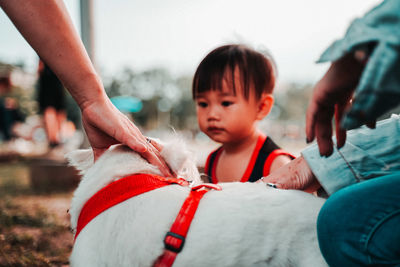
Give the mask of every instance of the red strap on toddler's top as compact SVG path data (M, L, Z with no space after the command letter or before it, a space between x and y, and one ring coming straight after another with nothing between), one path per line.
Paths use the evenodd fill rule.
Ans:
M272 151L267 158L264 164L263 171L263 175L264 177L269 175L272 163L278 156L283 155L290 157L292 160L296 158L295 156L290 153L285 151L281 149L276 149Z
M86 202L81 211L78 219L76 232L74 240L76 239L82 229L93 219L98 215L109 208L122 202L130 198L149 191L172 184L178 184L186 187L189 183L185 180L180 178L165 178L157 175L149 174L133 174L135 175L128 176L115 181L103 188L95 194Z

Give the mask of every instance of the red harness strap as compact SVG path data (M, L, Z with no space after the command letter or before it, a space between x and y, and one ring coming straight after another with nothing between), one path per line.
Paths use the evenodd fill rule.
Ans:
M221 190L220 186L213 184L203 184L193 188L183 204L170 230L165 236L164 241L165 249L163 253L155 262L153 266L156 267L167 267L172 266L177 255L183 248L188 231L195 214L200 201L204 194L210 190L210 189Z
M149 191L172 184L179 184L186 187L188 183L185 179L165 178L160 176L149 174L135 174L120 179L113 182L100 190L95 194L86 202L81 211L78 219L76 232L74 240L76 239L82 229L93 219L98 215L109 208L122 202L130 198Z
M188 186L189 184L185 179L166 178L155 175L145 174L136 174L128 176L115 181L103 188L91 197L84 205L78 218L77 229L75 236L75 240L83 228L93 219L98 215L109 208L122 202L130 198L146 192L172 184L178 184L182 186ZM193 219L200 201L204 194L211 189L221 190L220 185L210 184L202 184L193 188L183 204L179 213L169 232L165 236L164 241L165 249L163 254L155 261L154 266L172 266L177 254L182 250L188 230Z

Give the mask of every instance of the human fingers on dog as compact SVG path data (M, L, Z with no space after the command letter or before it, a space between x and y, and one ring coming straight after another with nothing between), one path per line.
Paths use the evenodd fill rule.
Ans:
M163 148L163 145L162 145L153 139L148 137L146 137L146 142L149 143L159 151L161 152Z
M277 187L275 188L284 189L293 189L302 190L308 192L313 192L318 189L320 185L318 181L315 177L310 168L303 157L301 156L294 160L275 171L268 176L261 180L263 181L261 182L273 184Z
M290 169L288 165L292 163L288 163L270 174L262 179L260 179L262 183L269 184L273 184L279 189L299 189L297 188L293 188L296 186L292 184L291 178L292 174L290 173Z
M125 136L121 137L122 143L124 143L130 147L130 148L139 153L143 153L147 151L148 147L146 143L146 139L141 132L136 126L136 125L129 120L125 115L123 123L125 124L125 129L127 129L125 132Z
M126 116L116 109L108 99L104 101L98 101L86 106L82 110L82 120L85 131L94 153L96 159L113 144L121 143L130 147L131 149L140 153L147 150L145 139L138 128Z
M288 183L288 177L279 176L274 174L270 174L270 175L264 178L261 182L265 183L266 185L271 184L271 185L275 185L274 188L281 189L293 189L290 183Z
M277 183L281 183L284 178L283 176L279 175L279 174L276 170L275 172L267 176L261 177L258 181L257 179L256 183L263 183L267 186L276 188L285 189L281 187L281 184L279 188L277 185Z
M159 150L152 145L153 140L151 143L147 143L147 145L148 149L144 152L140 153L140 155L144 158L150 163L158 167L163 176L168 177L174 177L173 173L166 163L165 161L160 154Z
M141 143L143 143L145 148L145 151L141 152L138 153L150 163L158 167L163 176L168 177L174 177L173 173L162 157L160 153L161 149L162 151L162 146L153 139L143 136L139 130L139 134L135 136L140 138Z
M152 138L146 137L146 142L148 145L149 143L151 148L150 149L154 148L158 151L158 155L160 155L159 159L160 158L162 162L164 162L168 169L171 174L170 176L175 177L177 176L175 172L170 168L164 159L160 154L164 147L161 143L157 142L156 140Z

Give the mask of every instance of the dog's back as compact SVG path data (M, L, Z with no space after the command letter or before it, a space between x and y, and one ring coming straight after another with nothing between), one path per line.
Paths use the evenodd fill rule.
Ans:
M174 266L326 266L319 251L316 233L316 218L324 200L302 192L281 190L266 188L264 184L242 183L221 184L223 191L209 191L201 201L188 233L184 248L177 256ZM163 251L163 238L169 230L182 204L189 193L190 188L177 185L170 185L129 199L101 213L84 228L77 239L70 259L72 266L150 266ZM83 170L86 174L74 197L71 209L71 225L76 228L76 221L83 204L94 193L110 181L110 177L120 177L137 172L158 172L158 170L147 163L134 153L124 149L117 148L106 152L93 167ZM121 167L114 164L123 160L130 168ZM185 166L187 172L192 166ZM190 175L199 175L192 171ZM114 167L119 170L111 171Z

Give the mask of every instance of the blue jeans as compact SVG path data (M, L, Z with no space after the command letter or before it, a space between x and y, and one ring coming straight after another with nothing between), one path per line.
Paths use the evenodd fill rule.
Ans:
M341 189L332 195L325 203L320 212L317 224L318 237L321 251L329 266L347 267L356 266L400 266L400 171L392 173L392 174L369 180Z

